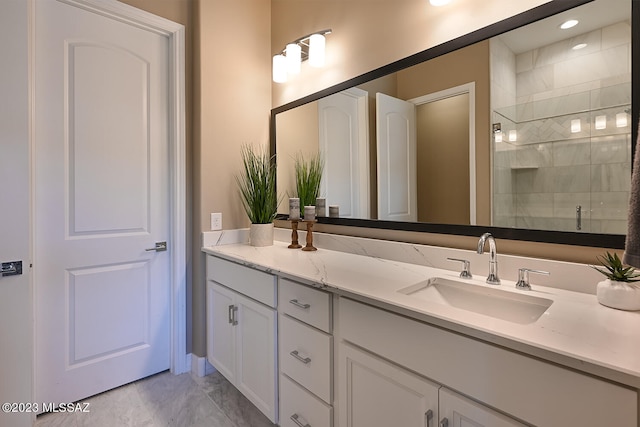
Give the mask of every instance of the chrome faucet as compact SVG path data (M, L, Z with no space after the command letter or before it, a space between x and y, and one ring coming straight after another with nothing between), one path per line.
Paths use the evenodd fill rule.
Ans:
M497 252L495 240L493 236L489 233L485 233L480 237L477 248L477 254L483 254L484 252L485 243L488 239L489 243L490 260L489 267L489 274L487 278L486 283L494 285L500 285L500 280L498 276L497 257Z

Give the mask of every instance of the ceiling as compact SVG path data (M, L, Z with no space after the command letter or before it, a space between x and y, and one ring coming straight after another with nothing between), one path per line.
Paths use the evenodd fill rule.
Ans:
M573 37L619 22L631 19L631 0L595 0L595 1L507 33L498 36L516 55L542 46L546 46L565 39ZM561 30L558 26L569 19L579 19L579 24L571 29Z

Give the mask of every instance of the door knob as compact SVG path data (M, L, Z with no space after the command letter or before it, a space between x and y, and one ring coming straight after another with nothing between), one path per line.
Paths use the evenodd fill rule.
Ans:
M167 249L167 245L166 241L162 242L157 242L155 243L155 247L151 248L145 249L145 251L154 251L159 252L168 250Z

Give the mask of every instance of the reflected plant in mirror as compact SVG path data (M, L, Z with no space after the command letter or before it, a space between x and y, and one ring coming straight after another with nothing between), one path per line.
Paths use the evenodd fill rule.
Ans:
M470 38L420 53L426 60L398 61L379 73L372 72L310 101L274 111L273 140L280 159L294 146L288 141L305 140L305 150L319 150L327 160L324 172L327 204L339 204L346 218L369 220L365 226L477 235L476 225L500 237L528 240L528 230L559 232L535 234L535 240L622 248L625 234L636 118L632 111L632 0L575 1L578 7L549 14L544 20L534 13L501 22ZM577 26L561 30L561 24L569 18L578 20ZM540 6L537 11L562 7L559 1Z
M320 188L324 167L324 162L321 154L317 153L311 156L307 160L301 153L297 153L295 159L295 174L296 192L295 197L299 197L301 206L315 206L316 200L320 195Z

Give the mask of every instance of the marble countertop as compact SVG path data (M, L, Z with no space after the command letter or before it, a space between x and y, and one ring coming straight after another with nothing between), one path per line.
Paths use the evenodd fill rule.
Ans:
M537 321L527 324L515 323L399 293L399 290L436 276L460 281L458 274L453 271L373 257L323 249L313 252L288 249L286 243L276 241L272 247L253 247L246 244L232 244L202 248L204 252L340 294L362 300L426 322L572 368L640 389L640 312L629 312L612 309L600 305L594 295L535 285L531 291L516 290L514 281L503 280L499 290L551 299L553 303ZM484 283L484 277L476 276L464 282L471 286L490 287Z

